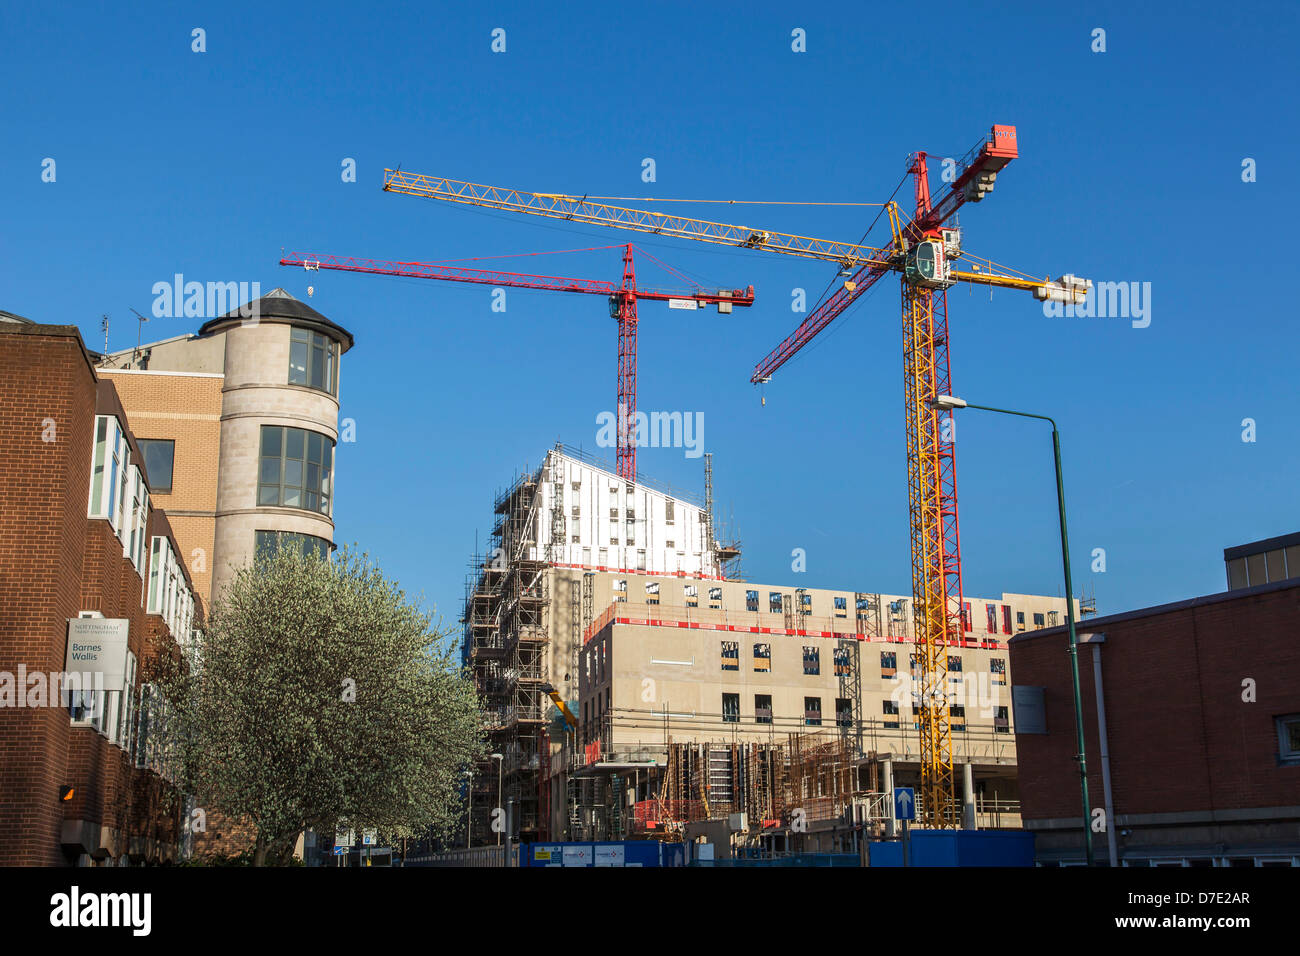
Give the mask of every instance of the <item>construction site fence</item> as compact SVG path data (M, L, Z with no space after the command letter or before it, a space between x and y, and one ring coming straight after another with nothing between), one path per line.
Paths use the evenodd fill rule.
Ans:
M406 866L451 867L501 868L518 866L519 846L515 844L508 848L504 845L464 848L408 857L405 862Z

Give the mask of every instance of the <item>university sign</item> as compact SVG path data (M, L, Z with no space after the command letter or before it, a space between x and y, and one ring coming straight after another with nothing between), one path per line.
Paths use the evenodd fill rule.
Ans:
M124 690L129 623L128 619L86 618L69 618L68 623L68 637L65 658L65 671L86 674L99 675L95 681L96 690L119 691Z

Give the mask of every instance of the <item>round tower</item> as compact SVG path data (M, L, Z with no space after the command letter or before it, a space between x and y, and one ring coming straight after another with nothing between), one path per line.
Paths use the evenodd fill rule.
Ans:
M235 569L250 562L258 550L283 542L328 555L333 545L333 521L335 456L338 433L340 358L354 343L350 333L279 287L241 309L203 324L199 335L224 334L224 378L221 413L213 565L212 595L216 601Z

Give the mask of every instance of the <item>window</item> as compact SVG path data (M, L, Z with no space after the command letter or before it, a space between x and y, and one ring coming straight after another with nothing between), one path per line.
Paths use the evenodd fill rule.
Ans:
M845 728L853 726L853 711L851 699L843 698L837 698L835 705L835 722L837 727Z
M258 494L258 505L292 507L329 515L334 442L322 434L297 428L265 425L261 427L261 452Z
M973 627L972 606L970 602L963 602L962 607L962 612L963 630L966 632L973 632Z
M998 685L1006 685L1006 664L1005 659L999 658L992 658L990 661L991 684Z
M126 525L130 517L131 503L127 501L129 490L130 449L124 431L115 416L97 416L95 449L92 461L92 471L88 510L88 517L107 519L125 545L128 540Z
M783 608L782 597L780 592L769 592L769 610L773 613L780 613Z
M819 675L820 671L819 656L819 647L805 645L803 648L803 673L806 675Z
M821 701L819 697L805 697L805 724L815 726L821 725Z
M841 646L833 648L833 666L835 676L849 676L852 672L851 656L849 647Z
M154 536L151 544L148 598L146 609L147 613L162 614L164 610L169 565L173 562L169 540L162 536Z
M576 518L580 518L581 514L581 510L580 505L575 504L571 506L571 517Z
M667 499L665 503L665 524L672 525L675 521L675 501L672 499Z
M668 549L675 549L675 542L671 540L667 540L665 543Z
M291 335L288 383L302 385L324 391L332 395L336 393L336 374L337 348L335 343L324 335L303 329L292 328Z
M951 729L962 729L965 725L964 705L956 704L951 704L949 710L949 721Z
M962 658L959 656L953 656L949 655L947 659L948 671L951 673L962 673Z
M834 597L834 604L835 616L842 618L847 616L847 599L844 597Z
M756 612L760 609L758 605L759 599L758 590L746 590L746 610Z
M724 722L739 722L739 694L730 694L724 693L722 696L722 710Z
M145 572L147 553L147 538L148 520L150 509L150 496L148 490L141 483L136 501L136 508L133 563L139 573L143 576Z
M613 588L615 592L615 601L626 601L627 580L615 580Z
M1279 757L1281 762L1288 765L1300 764L1300 714L1290 714L1276 719L1279 747Z
M892 700L882 700L883 715L885 715L884 726L887 729L899 729L900 724L898 719L899 713L899 706L897 702Z
M1045 624L1045 615L1042 613L1034 613L1033 618L1034 626L1037 628L1042 628Z
M738 642L734 641L723 641L721 644L721 666L722 670L739 670L739 659Z
M995 708L994 725L995 733L1010 733L1009 727L1008 710L1007 706L999 706Z
M646 604L659 604L659 583L654 582L645 584L646 598Z
M1011 607L1008 605L1001 605L1002 615L1002 627L1003 633L1008 635L1012 633L1011 613Z
M174 440L160 439L137 439L136 444L144 459L145 469L149 483L155 493L170 493L172 489L174 456Z
M770 672L771 668L771 655L769 643L755 643L753 646L753 668L755 672Z
M991 634L997 632L997 609L996 605L990 604L986 605L987 617L987 631Z
M1023 631L1025 628L1025 616L1023 611L1019 611L1016 613L1017 631Z
M895 677L897 672L896 665L896 652L881 652L880 656L881 670L881 677L884 679L890 679Z
M259 531L255 531L255 555L259 558L271 555L280 547L301 550L304 555L313 555L323 559L328 558L331 550L331 543L326 539L316 536L298 533L274 531Z
M698 587L695 585L685 585L685 598L687 607L698 607Z
M755 719L756 723L772 724L772 700L771 695L755 695Z
M115 728L110 739L129 753L133 741L132 726L135 714L135 684L138 667L137 657L128 650L126 657L126 665L124 677L124 691L116 693L119 698L117 712L115 716Z
M709 590L709 597L710 607L714 609L720 609L722 598L722 587L711 587Z

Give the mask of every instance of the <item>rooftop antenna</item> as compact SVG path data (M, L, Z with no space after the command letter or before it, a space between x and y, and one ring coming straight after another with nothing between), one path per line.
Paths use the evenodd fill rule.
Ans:
M148 321L148 318L133 308L129 309L138 317L137 332L137 344L132 354L132 367L138 367L138 360L141 349L142 329L144 323Z
M104 335L104 340L103 361L107 360L109 341L109 318L107 314L103 314L101 321L101 329Z

